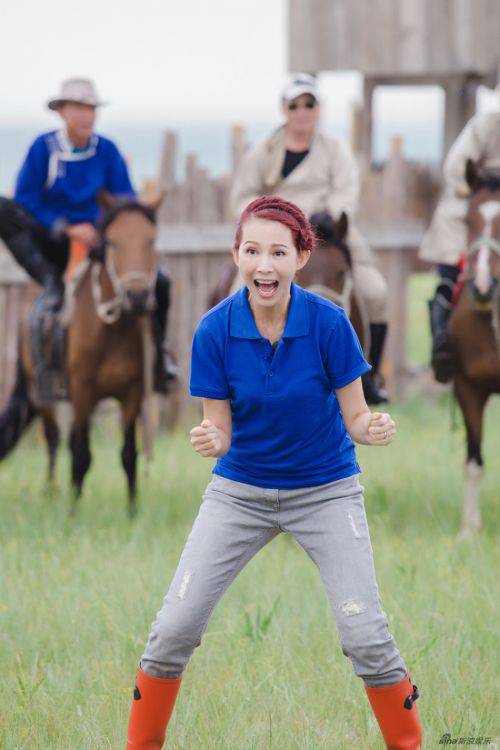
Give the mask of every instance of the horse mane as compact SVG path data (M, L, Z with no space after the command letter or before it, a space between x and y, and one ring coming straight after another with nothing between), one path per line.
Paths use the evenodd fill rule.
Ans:
M318 251L322 247L332 245L338 248L343 254L347 263L349 268L352 268L352 260L350 250L344 240L339 234L336 223L330 213L326 211L322 211L313 214L310 218L310 222L318 242Z
M101 234L104 234L111 223L123 212L138 212L147 218L151 223L155 224L155 210L143 204L136 199L127 197L125 198L117 199L113 205L107 210L98 222L97 227Z

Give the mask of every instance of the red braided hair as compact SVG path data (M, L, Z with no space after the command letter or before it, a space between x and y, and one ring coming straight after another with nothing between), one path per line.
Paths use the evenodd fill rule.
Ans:
M233 248L238 251L242 236L242 228L245 222L252 216L281 223L290 229L297 252L313 251L316 245L316 237L309 221L297 205L276 196L262 196L249 203L241 214L238 223Z

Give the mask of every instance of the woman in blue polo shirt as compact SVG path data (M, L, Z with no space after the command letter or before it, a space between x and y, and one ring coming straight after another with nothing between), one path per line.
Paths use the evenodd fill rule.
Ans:
M395 423L387 413L370 413L363 395L361 375L370 369L349 320L341 308L293 283L294 274L306 264L314 247L314 235L304 214L292 203L268 195L255 200L242 212L232 254L247 285L203 315L194 335L191 366L191 395L203 398L204 421L191 430L191 443L200 456L217 458L213 474L161 610L157 616L139 667L130 718L127 750L154 750L162 748L167 726L187 663L206 629L211 612L231 582L256 552L281 532L290 532L318 566L339 632L341 648L363 683L388 748L395 750L419 750L422 738L415 701L419 694L390 633L379 595L354 443L385 446L395 438Z

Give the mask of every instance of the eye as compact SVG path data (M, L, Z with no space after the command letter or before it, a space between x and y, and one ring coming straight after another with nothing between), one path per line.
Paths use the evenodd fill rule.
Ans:
M248 248L246 248L246 253L252 254L256 252L255 249L256 248L250 247Z
M285 253L283 250L278 250L273 254L278 255L283 255L284 257Z

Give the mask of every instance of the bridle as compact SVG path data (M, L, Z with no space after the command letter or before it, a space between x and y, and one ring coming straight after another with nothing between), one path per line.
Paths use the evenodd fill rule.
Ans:
M341 292L338 292L325 285L315 284L306 287L307 290L325 298L341 306L349 317L351 313L351 297L354 286L353 278L351 272L347 270Z
M500 203L496 201L488 201L478 208L486 222L485 231L483 235L472 242L467 251L467 261L474 253L478 252L478 264L475 276L466 272L462 277L464 282L469 285L477 310L492 310L492 322L497 348L500 349L500 288L499 279L490 275L489 268L489 256L492 251L500 256L500 241L492 236L493 219L500 213ZM491 293L481 295L478 291L475 282L479 274L487 272L492 280L490 284Z
M92 294L96 312L102 322L109 325L117 322L123 312L131 309L131 304L127 294L129 290L127 286L132 281L144 282L147 293L146 307L151 310L154 305L154 289L157 272L154 268L150 273L139 271L132 271L118 275L113 258L114 250L112 245L109 241L104 243L104 261L102 265L98 263L92 263L91 270L91 282ZM107 300L102 300L102 289L100 276L102 266L107 273L115 296Z

